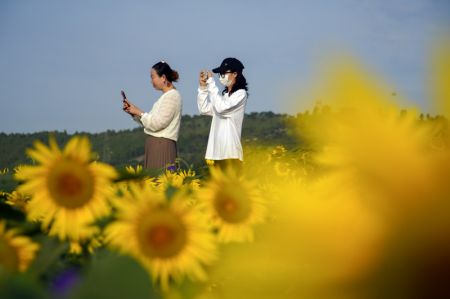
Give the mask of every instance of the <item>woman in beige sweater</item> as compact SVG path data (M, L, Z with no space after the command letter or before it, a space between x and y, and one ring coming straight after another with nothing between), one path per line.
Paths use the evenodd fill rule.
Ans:
M181 120L182 106L182 102L180 94L172 84L178 80L179 75L166 62L162 61L157 63L152 67L150 75L152 84L155 89L162 91L161 97L154 103L152 108L149 112L145 112L124 98L123 110L132 116L138 123L144 127L144 131L147 135L145 146L144 168L159 169L166 168L174 165L177 154L177 142Z

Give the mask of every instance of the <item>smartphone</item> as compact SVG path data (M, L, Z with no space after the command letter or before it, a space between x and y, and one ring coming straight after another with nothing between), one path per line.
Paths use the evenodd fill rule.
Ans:
M126 100L126 96L124 91L122 90L121 89L121 94L124 101Z

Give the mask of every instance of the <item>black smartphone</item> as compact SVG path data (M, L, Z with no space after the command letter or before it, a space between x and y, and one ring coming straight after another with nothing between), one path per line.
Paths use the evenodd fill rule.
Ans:
M121 89L121 94L124 101L126 100L126 96L124 91L122 90Z

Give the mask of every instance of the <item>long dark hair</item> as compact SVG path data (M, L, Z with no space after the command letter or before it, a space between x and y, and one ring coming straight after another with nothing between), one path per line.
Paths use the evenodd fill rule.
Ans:
M246 79L242 73L243 72L237 72L237 75L236 80L232 88L229 93L230 96L236 91L240 89L245 89L247 92L248 90L248 86L247 88L248 83L247 83ZM223 95L228 92L228 88L226 86L225 88L222 92L222 96Z
M165 61L160 61L152 66L152 67L160 77L163 75L165 75L167 80L170 82L177 82L178 78L179 80L179 75L177 71L173 70Z

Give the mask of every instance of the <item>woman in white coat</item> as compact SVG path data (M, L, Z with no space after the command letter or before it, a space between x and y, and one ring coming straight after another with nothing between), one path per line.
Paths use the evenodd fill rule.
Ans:
M230 166L239 170L241 167L243 159L243 151L241 141L241 135L242 127L248 95L247 81L242 72L244 68L243 64L236 58L225 58L220 66L210 71L203 71L200 73L197 103L200 114L205 115L210 115L212 119L205 159L214 161L214 164L222 168ZM220 92L214 80L213 73L219 74L220 83L226 87Z

